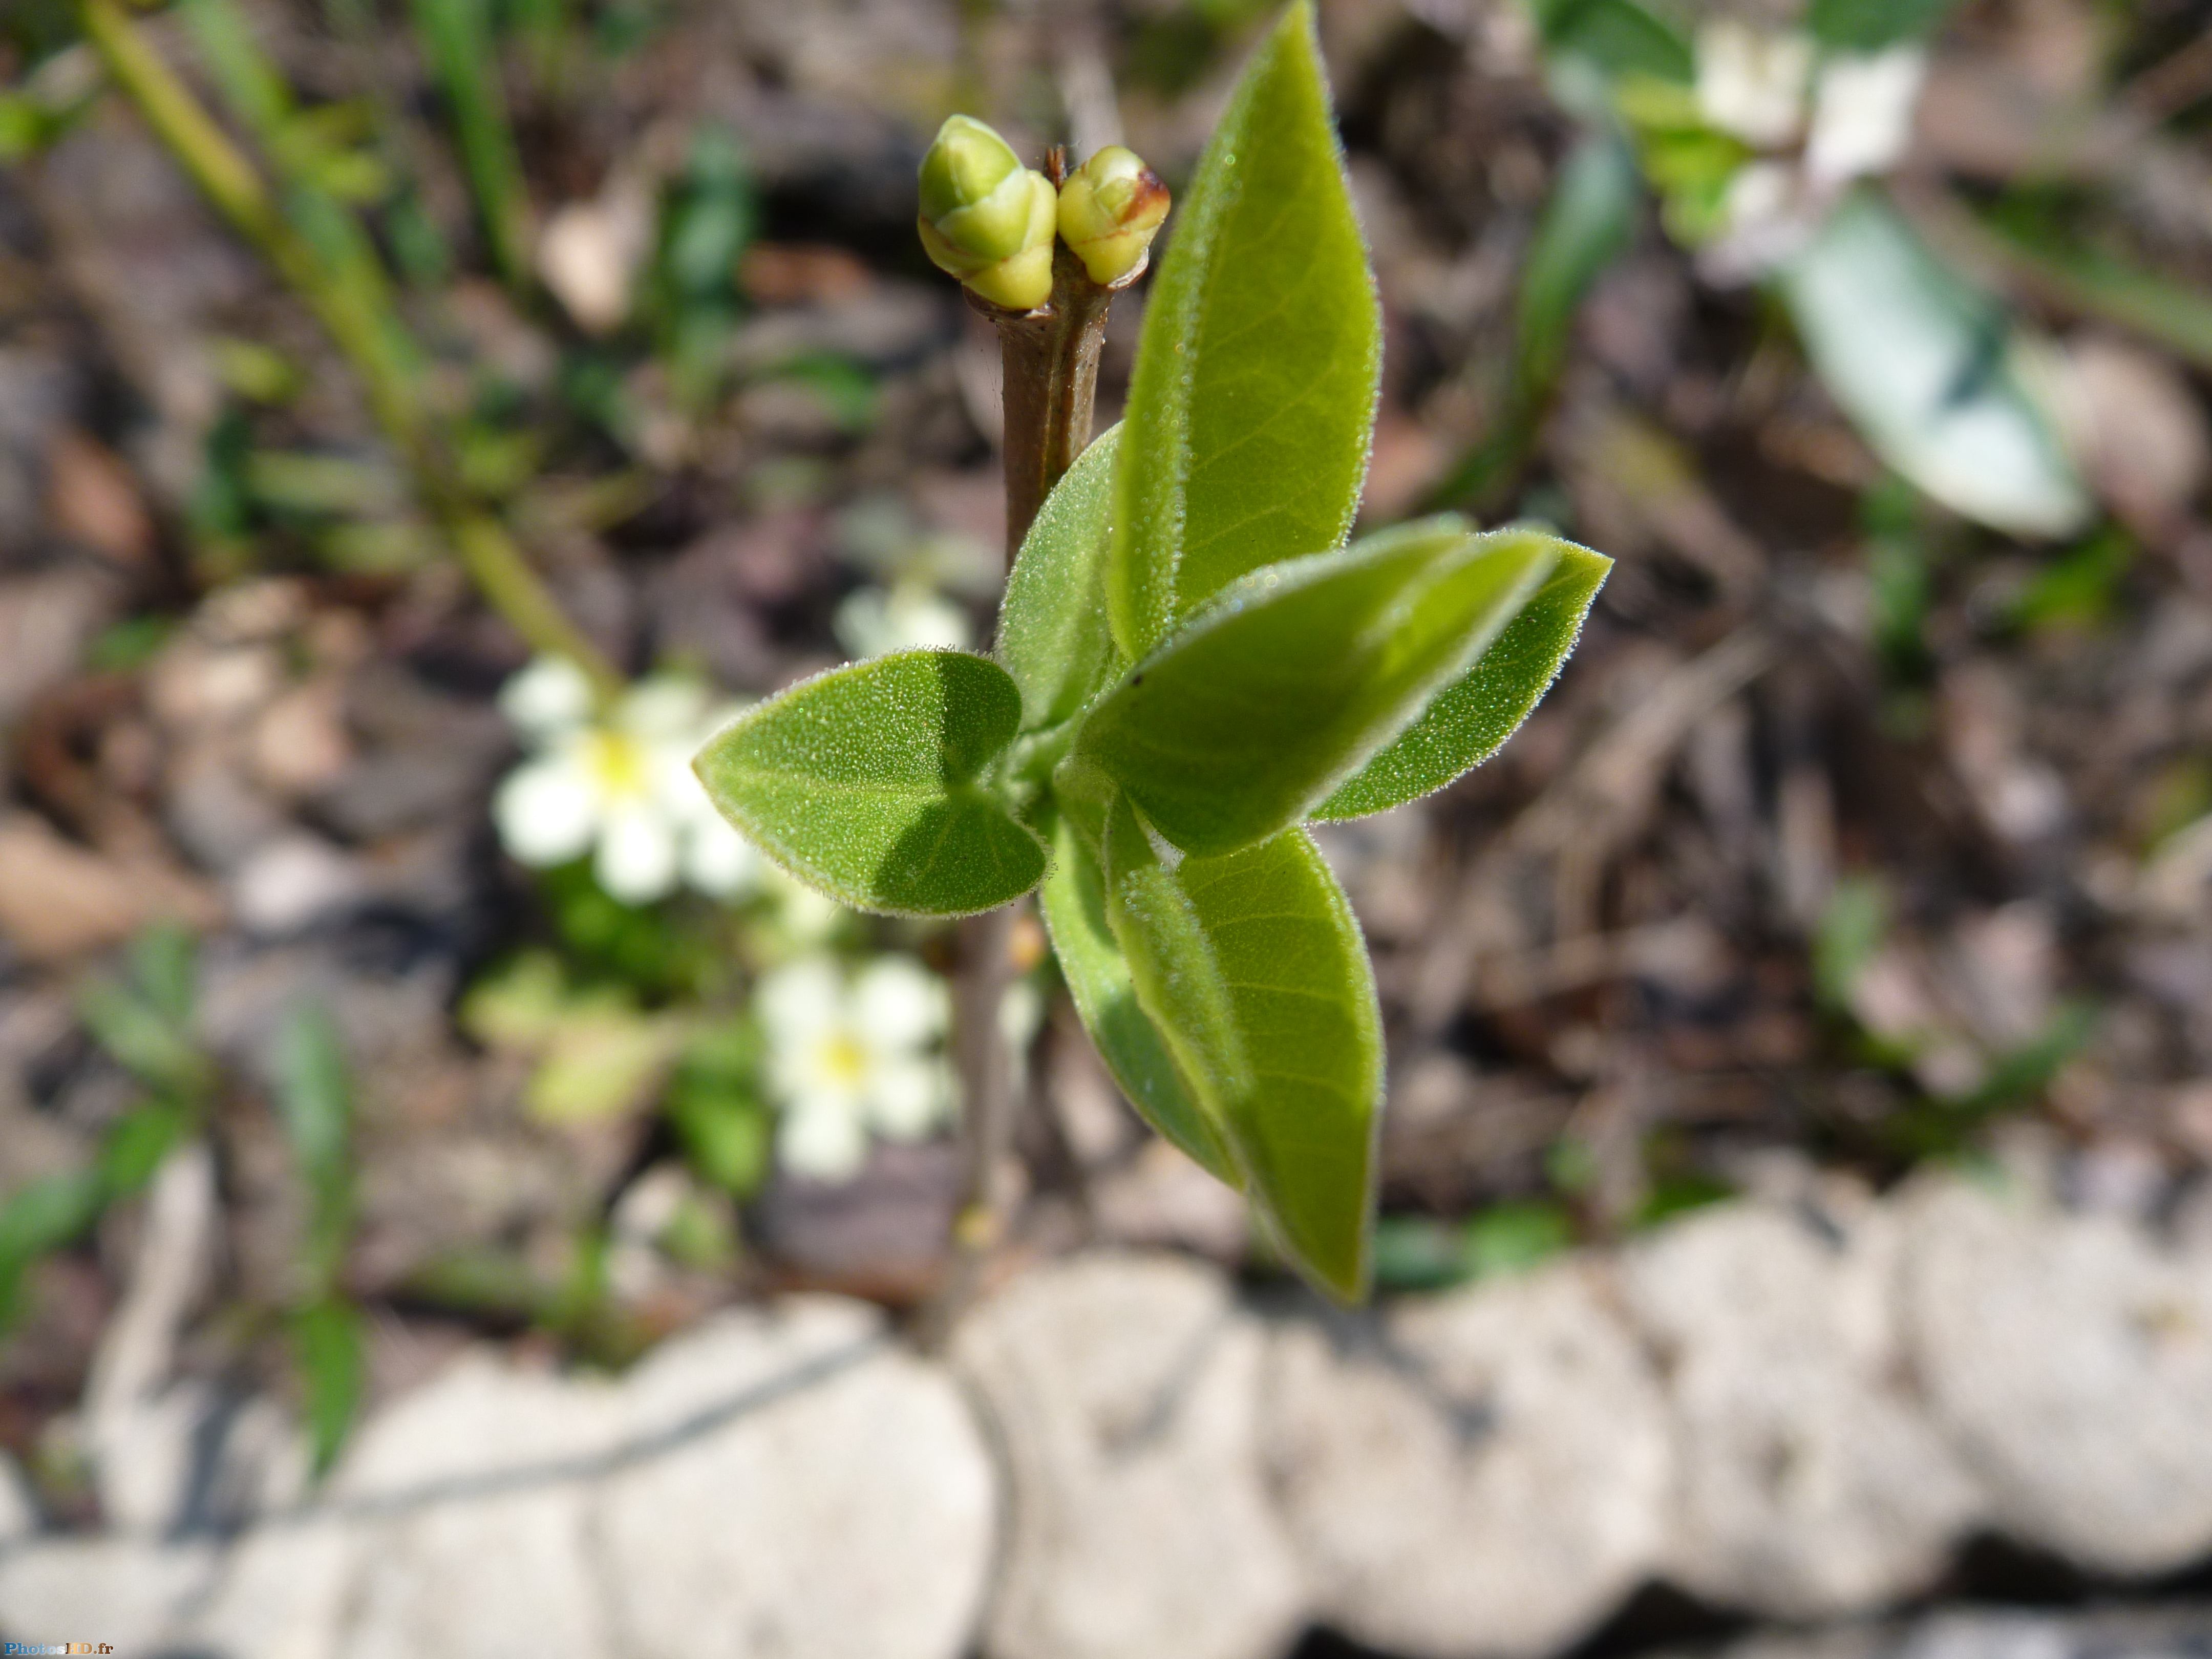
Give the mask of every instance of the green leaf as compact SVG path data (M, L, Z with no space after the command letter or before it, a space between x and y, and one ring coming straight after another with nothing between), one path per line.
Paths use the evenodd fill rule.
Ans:
M1840 51L1874 52L1931 33L1954 7L1957 0L1812 0L1805 18L1808 30L1821 45Z
M1244 1185L1299 1268L1329 1294L1348 1301L1363 1295L1368 1280L1373 1204L1373 1144L1384 1072L1380 1014L1364 941L1349 907L1310 836L1294 829L1228 857L1186 860L1171 871L1160 862L1124 797L1112 809L1107 831L1106 916L1126 955L1139 1004L1167 1042L1245 1175Z
M1107 575L1110 623L1125 656L1143 657L1181 617L1244 573L1285 557L1340 545L1351 527L1364 475L1380 368L1381 318L1366 254L1352 208L1308 0L1297 0L1248 67L1171 222L1172 237L1147 303L1118 468L1115 543Z
M1072 717L1107 680L1115 650L1105 617L1103 580L1113 502L1114 465L1121 429L1119 424L1097 436L1050 492L1030 527L1010 575L1001 608L996 653L1020 690L1024 732L1056 725Z
M1559 542L1551 574L1462 676L1439 693L1417 720L1313 811L1316 819L1341 819L1384 811L1444 787L1495 753L1543 697L1571 652L1613 561L1579 546Z
M291 1012L277 1032L273 1066L275 1104L309 1198L307 1258L319 1282L327 1284L337 1273L352 1221L351 1134L353 1109L351 1085L343 1042L328 1011L319 1006L302 1006Z
M498 77L498 57L492 39L487 0L411 0L416 33L445 100L495 264L508 285L520 289L529 283L529 205L522 168Z
M72 1243L96 1222L108 1199L106 1186L95 1170L74 1170L43 1176L18 1189L0 1205L0 1332L6 1332L21 1311L22 1279L29 1268L40 1257Z
M1163 1036L1139 1003L1129 966L1108 921L1103 880L1097 862L1065 818L1056 832L1054 867L1041 890L1042 908L1059 963L1079 1014L1109 1071L1126 1097L1152 1127L1215 1176L1234 1187L1242 1184L1236 1164L1194 1096Z
M695 769L720 811L764 851L803 879L854 908L901 915L958 915L989 909L1027 892L1045 873L1046 849L978 781L1018 732L1021 694L1006 671L985 659L957 652L908 651L829 672L761 704L714 737L695 759Z
M212 1077L207 1060L173 1022L138 994L108 979L94 979L82 987L78 998L78 1015L92 1038L117 1062L149 1088L185 1097L195 1096L207 1087Z
M1606 75L1617 77L1644 75L1671 82L1686 83L1694 77L1694 58L1689 41L1668 22L1636 0L1541 0L1534 8L1547 52L1586 59Z
M2000 308L1940 264L1893 210L1863 191L1838 206L1816 238L1783 271L1779 285L1813 365L1833 397L1876 453L1917 486L1958 513L2014 535L2059 538L2081 527L2091 506L2015 365L2011 325Z
M313 1301L293 1316L293 1344L316 1474L325 1473L334 1462L357 1414L365 1393L366 1364L361 1315L343 1300L332 1297Z
M1458 675L1541 583L1556 555L1553 538L1527 530L1477 534L1459 519L1442 518L1370 536L1351 548L1272 566L1231 586L1091 709L1076 747L1121 785L1166 840L1194 856L1229 854L1297 823L1416 715L1438 688Z
M193 1115L182 1106L162 1099L136 1105L112 1123L103 1135L96 1169L110 1200L132 1194L146 1185L170 1152L185 1139L193 1122Z

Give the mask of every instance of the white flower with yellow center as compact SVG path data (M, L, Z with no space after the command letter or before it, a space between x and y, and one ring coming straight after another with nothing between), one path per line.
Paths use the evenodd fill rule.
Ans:
M848 980L831 957L816 956L793 962L764 975L757 990L754 1007L768 1042L767 1083L781 1111L776 1141L780 1162L795 1174L832 1182L850 1179L865 1163L872 1134L896 1140L920 1139L947 1119L951 1102L951 1081L939 1047L948 1022L948 996L943 982L911 957L890 954L877 957Z
M713 706L704 686L668 677L641 681L601 712L583 672L566 659L547 657L534 661L503 687L500 702L532 752L501 784L492 806L501 843L520 862L541 868L592 854L594 877L609 895L632 905L653 902L685 883L713 897L735 898L757 887L763 864L757 853L720 818L690 769L690 756L736 709Z

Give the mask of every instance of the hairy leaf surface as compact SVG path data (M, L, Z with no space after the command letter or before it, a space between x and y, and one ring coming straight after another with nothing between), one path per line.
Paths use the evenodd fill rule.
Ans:
M1121 452L1109 596L1115 638L1132 660L1149 652L1175 620L1237 577L1267 562L1340 544L1350 528L1364 475L1380 364L1380 310L1346 184L1309 4L1298 0L1256 53L1178 204L1170 243L1147 304Z
M1150 1125L1215 1176L1231 1185L1242 1185L1237 1166L1199 1104L1160 1031L1139 1005L1127 959L1108 922L1103 879L1097 861L1070 824L1063 820L1055 837L1054 868L1041 889L1042 908L1059 963L1086 1030L1119 1088Z
M1419 718L1314 810L1316 819L1341 819L1381 811L1442 787L1494 754L1541 699L1564 665L1613 561L1579 546L1560 542L1550 575L1462 677L1442 690Z
M1474 532L1462 520L1444 517L1381 533L1347 549L1271 566L1236 583L1134 669L1087 716L1077 749L1119 783L1166 840L1192 855L1218 855L1255 843L1297 822L1418 714L1437 689L1459 674L1544 580L1559 544L1533 532Z
M1021 695L1005 669L963 652L907 651L833 671L796 686L746 714L708 743L693 765L719 810L745 835L798 875L848 905L896 915L958 915L988 909L1028 891L1045 872L1044 845L978 782L981 774L1017 734Z
M1106 916L1125 953L1139 1002L1168 1043L1244 1173L1244 1184L1302 1271L1335 1297L1351 1301L1364 1293L1369 1276L1373 1146L1384 1066L1379 1011L1363 938L1344 896L1308 834L1295 828L1228 857L1185 860L1172 871L1161 863L1124 797L1111 811L1107 831Z
M1115 652L1104 611L1104 570L1112 515L1114 465L1121 428L1117 425L1097 436L1048 495L1024 539L1008 581L1000 614L997 653L1020 690L1024 732L1056 725L1073 716L1104 682Z

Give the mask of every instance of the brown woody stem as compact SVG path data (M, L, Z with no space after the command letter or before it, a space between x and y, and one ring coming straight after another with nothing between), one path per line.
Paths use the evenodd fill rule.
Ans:
M1057 246L1053 291L1044 307L1020 314L969 297L997 325L1002 346L1006 554L1009 568L1046 497L1090 441L1100 354L1113 294L1141 276L1142 267L1109 289L1093 282L1066 246ZM953 1232L954 1260L947 1281L925 1320L925 1337L939 1340L979 1288L986 1260L1004 1238L1009 1204L1003 1178L1018 1116L1011 1059L1000 1012L1015 970L1012 950L1021 901L959 922L953 996L952 1054L963 1094L961 1188ZM1056 186L1062 181L1062 157L1055 149L1045 169Z

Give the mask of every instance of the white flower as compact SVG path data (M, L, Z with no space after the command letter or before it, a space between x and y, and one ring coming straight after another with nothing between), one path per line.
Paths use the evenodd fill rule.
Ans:
M815 956L791 963L763 977L754 1005L768 1041L767 1084L782 1109L777 1139L778 1158L793 1172L826 1181L848 1180L865 1163L871 1133L896 1139L918 1139L944 1121L951 1103L950 1081L936 1047L947 1025L948 1001L945 985L910 957L890 955L877 957L848 981L832 958Z
M1920 47L1907 43L1873 55L1844 55L1827 59L1819 73L1814 116L1804 156L1807 174L1815 186L1830 186L1887 170L1902 157L1910 142L1915 112L1926 73L1926 57Z
M1733 18L1711 21L1699 29L1696 41L1696 95L1700 112L1711 125L1762 149L1787 144L1802 128L1814 55L1813 41L1802 34L1766 33Z
M922 583L905 580L889 589L871 586L857 589L841 603L832 619L834 632L857 659L911 648L965 649L972 641L972 629L968 613Z
M573 664L546 657L528 665L503 688L500 702L534 752L504 781L495 798L492 811L502 843L519 861L544 868L592 854L595 879L611 896L633 905L664 898L683 881L715 897L735 898L758 884L760 858L718 815L689 767L693 752L734 711L711 707L704 687L673 678L649 678L624 693L603 714L595 709L590 683Z

